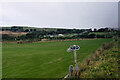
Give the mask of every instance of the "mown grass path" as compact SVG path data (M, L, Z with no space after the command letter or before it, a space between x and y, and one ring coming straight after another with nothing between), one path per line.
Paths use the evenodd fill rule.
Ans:
M76 44L80 46L80 50L78 51L77 52L77 61L80 62L84 60L87 56L98 48L102 43L111 41L113 39L97 39L93 40L88 40L70 41L66 41L48 42L33 43L19 44L10 44L12 43L6 44L2 44L2 62L3 62L2 66L3 74L3 78L61 78L65 76L68 72L68 69L69 65L73 65L74 63L74 56L73 52L68 53L67 51L66 53L67 48L71 45L72 45Z

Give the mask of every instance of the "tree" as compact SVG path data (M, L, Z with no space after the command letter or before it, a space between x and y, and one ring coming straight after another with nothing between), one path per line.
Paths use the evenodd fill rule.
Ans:
M4 31L4 29L1 30Z
M98 32L105 32L105 29L104 28L100 28L99 30L98 28Z
M14 40L16 38L14 37L10 36L6 34L2 34L2 40Z
M25 32L29 32L29 29L26 29Z
M95 27L94 32L97 32L97 29Z
M91 34L87 36L90 38L95 38L96 35L95 34Z
M30 29L30 32L34 31L32 30L34 29Z
M35 29L33 29L33 31L38 31Z
M105 38L105 35L103 35L97 34L96 37L99 38Z
M87 30L90 32L92 32L92 29Z
M23 27L17 26L12 26L10 30L14 32L17 32L15 31L19 32L23 32L24 31Z

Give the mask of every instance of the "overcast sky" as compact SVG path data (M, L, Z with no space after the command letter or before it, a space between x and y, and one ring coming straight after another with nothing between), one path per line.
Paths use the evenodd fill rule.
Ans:
M8 26L19 25L28 26L43 27L47 28L51 27L56 28L92 28L109 27L118 27L118 3L116 2L4 2L6 3L2 3L2 18L0 22L0 25L3 26Z

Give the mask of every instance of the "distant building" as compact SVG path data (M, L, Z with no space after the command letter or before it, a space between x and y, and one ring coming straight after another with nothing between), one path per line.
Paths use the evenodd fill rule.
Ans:
M46 37L46 35L42 36L45 37Z
M58 34L58 36L65 36L62 34Z
M55 37L53 35L49 35L49 37Z

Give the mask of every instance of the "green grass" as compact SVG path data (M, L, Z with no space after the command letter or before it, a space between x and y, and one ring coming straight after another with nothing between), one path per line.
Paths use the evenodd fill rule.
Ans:
M67 48L71 45L76 44L80 46L80 50L78 51L77 52L77 61L80 62L78 61L82 62L87 56L98 48L102 43L111 41L113 39L97 39L95 40L89 40L71 41L67 41L49 42L32 43L20 44L2 44L2 63L3 61L2 68L3 71L2 76L4 78L61 78L65 76L68 72L69 65L73 65L74 63L74 56L73 52L68 53L67 51L66 53Z
M109 32L91 32L88 34L97 34L102 35L107 33Z
M84 78L120 78L119 73L120 63L119 65L120 60L119 55L120 52L118 48L118 42L114 42L114 46L112 48L106 49L99 54L95 59L94 58L93 60L91 56L92 61L91 59L91 61L89 65L86 65L81 68L81 70L85 69L83 70L85 71L81 71L81 76L79 77Z

